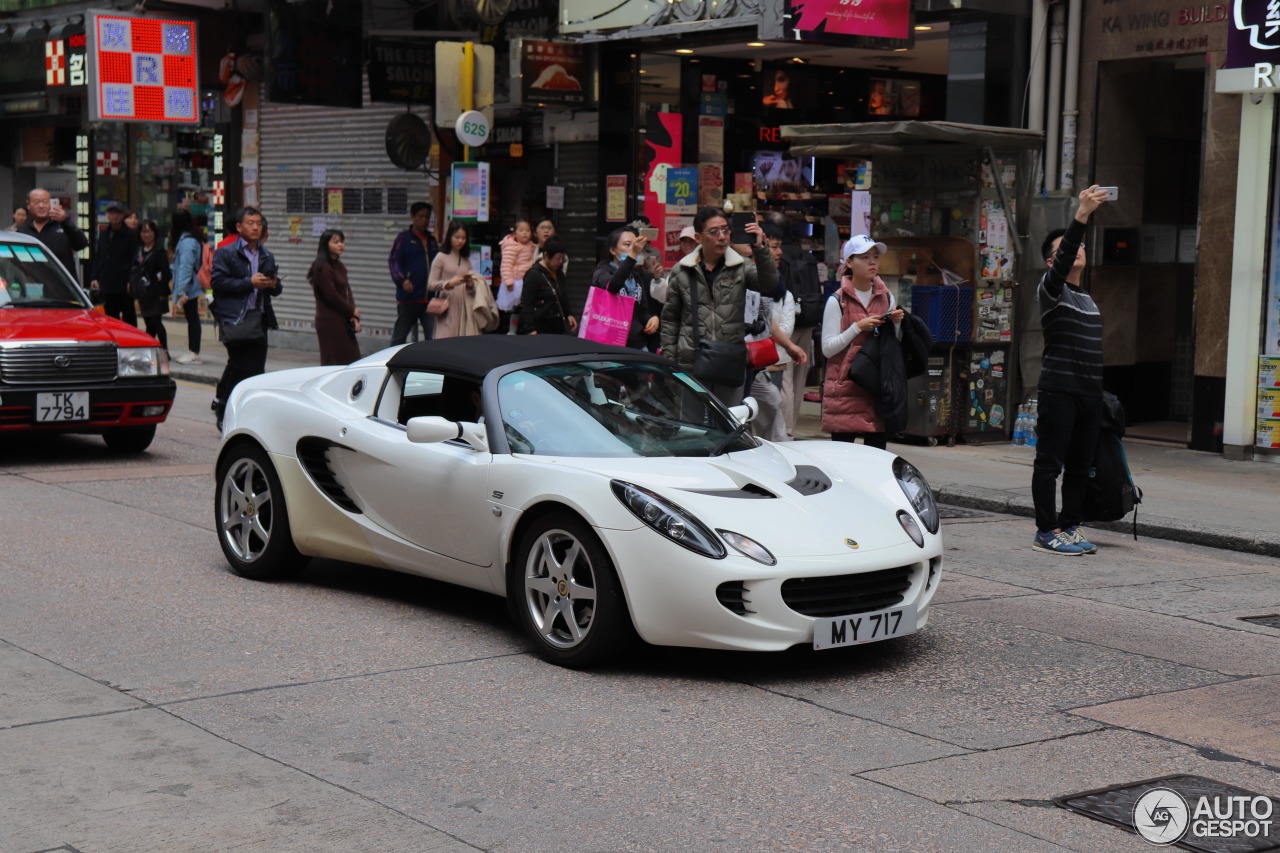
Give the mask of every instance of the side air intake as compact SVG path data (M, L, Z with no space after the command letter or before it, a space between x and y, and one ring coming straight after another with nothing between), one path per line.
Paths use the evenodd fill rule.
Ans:
M297 455L300 462L319 490L341 508L351 513L360 514L362 511L337 480L332 470L329 455L330 450L334 448L355 452L349 447L321 438L309 437L299 440L297 447Z

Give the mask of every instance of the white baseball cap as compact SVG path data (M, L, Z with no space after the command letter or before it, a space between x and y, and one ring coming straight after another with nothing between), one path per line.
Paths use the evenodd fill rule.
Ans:
M685 239L698 240L693 226L686 226L680 231L678 239L681 240Z
M876 242L866 235L855 235L845 242L841 251L841 262L845 263L852 256L864 254L874 248L878 250L880 254L886 254L887 246L881 242Z

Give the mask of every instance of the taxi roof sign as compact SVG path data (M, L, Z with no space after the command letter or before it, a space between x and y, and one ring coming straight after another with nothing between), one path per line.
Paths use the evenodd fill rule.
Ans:
M197 65L196 22L92 11L88 14L87 39L90 121L151 122L195 125L200 121Z

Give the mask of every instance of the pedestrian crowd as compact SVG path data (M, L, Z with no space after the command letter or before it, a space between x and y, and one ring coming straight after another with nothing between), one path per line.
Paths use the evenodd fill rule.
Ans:
M725 405L737 405L749 394L760 408L753 425L758 436L778 443L793 439L811 368L820 362L822 427L835 440L885 448L889 436L905 429L906 380L922 371L931 343L925 324L905 311L877 273L886 245L860 233L843 243L833 289L823 287L816 265L783 214L769 213L734 230L724 209L704 207L678 235L680 258L667 269L648 243L654 232L642 222L617 228L603 239L604 257L591 271L589 297L579 311L565 289L569 256L552 219L519 220L499 244L500 264L491 285L471 260L472 236L465 222L448 222L442 243L434 237L431 204L419 201L409 208L410 224L394 238L387 260L397 313L389 342L486 334L576 335L665 355L698 379ZM220 431L228 395L239 381L265 371L269 330L278 328L271 301L283 292L278 264L267 245L267 221L259 209L244 206L234 217L234 230L213 249L205 232L208 221L182 208L174 213L165 241L157 223L110 201L84 278L105 314L136 326L138 317L167 352L164 314L186 318L189 350L177 362L201 364L201 300L207 301L228 357L212 403ZM1034 550L1072 556L1097 551L1082 532L1084 491L1103 415L1101 315L1080 280L1087 260L1082 242L1089 217L1106 199L1105 190L1085 189L1069 227L1049 233L1042 250L1047 268L1037 289L1046 342L1038 394L1039 432L1032 482L1037 527ZM347 239L340 229L323 231L307 276L313 293L321 365L343 365L361 358L361 317L343 259ZM36 237L70 270L89 240L46 189L35 189L14 213L12 230ZM1055 510L1059 476L1063 478L1061 511Z

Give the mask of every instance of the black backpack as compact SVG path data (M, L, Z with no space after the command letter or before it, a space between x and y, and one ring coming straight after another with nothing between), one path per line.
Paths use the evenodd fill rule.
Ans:
M1142 490L1134 484L1121 439L1124 431L1125 417L1123 407L1115 396L1104 392L1104 415L1093 462L1088 473L1083 509L1084 521L1108 522L1122 520L1130 511L1134 511L1133 532L1136 541L1137 520L1136 505L1142 502Z

